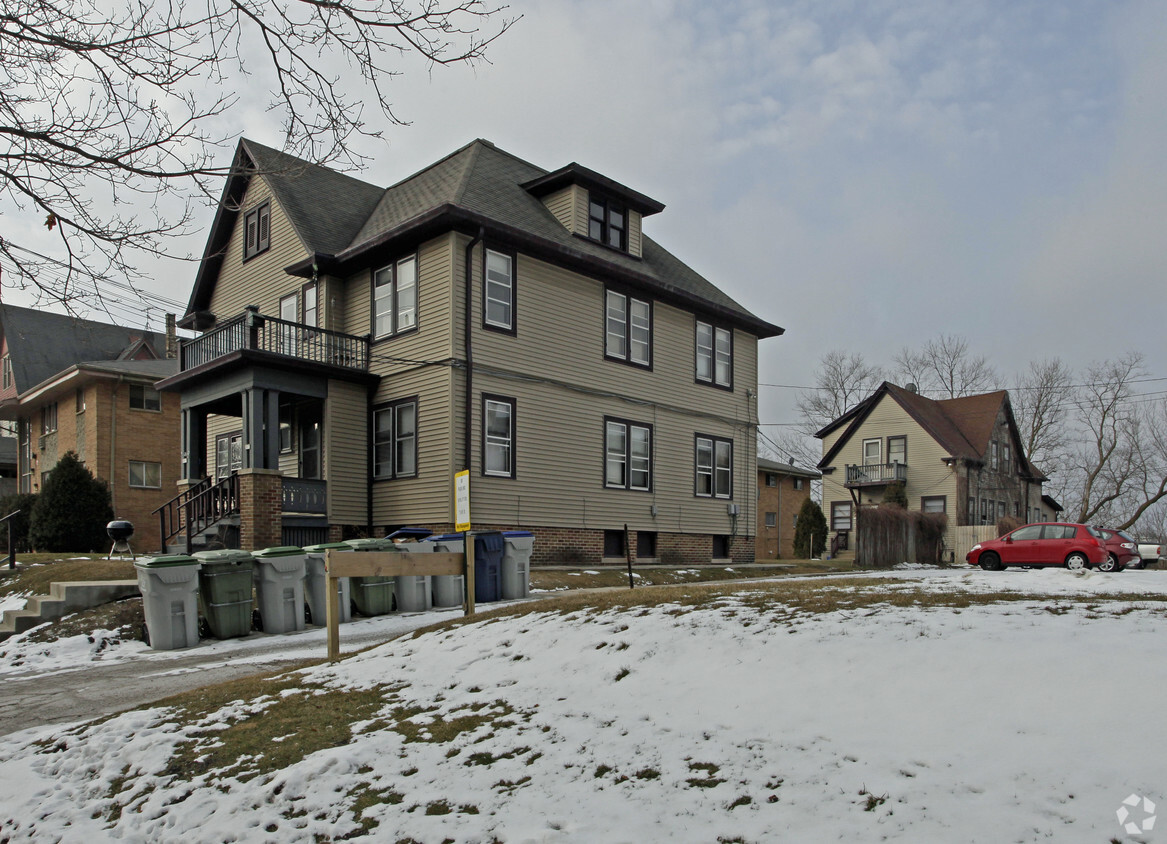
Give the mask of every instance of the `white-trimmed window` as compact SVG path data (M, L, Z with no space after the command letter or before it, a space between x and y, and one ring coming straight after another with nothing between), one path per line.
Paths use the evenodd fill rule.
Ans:
M651 489L652 471L652 427L625 420L605 418L605 487L647 491Z
M270 246L270 202L265 202L244 214L244 252L243 257L245 261L267 250Z
M487 248L485 263L484 309L484 322L486 326L510 332L514 330L514 270L515 262L512 255Z
M732 389L733 381L733 335L730 329L715 326L698 320L696 324L696 379L701 382Z
M882 443L881 439L868 439L863 441L862 447L863 451L863 461L864 465L878 465L882 463L882 457L881 453Z
M395 263L376 271L374 275L373 292L373 330L374 338L388 337L417 327L418 307L417 272L417 256L413 255L399 260Z
M160 394L151 386L134 384L129 386L129 408L134 409L152 411L156 412L161 411L161 401Z
M483 418L484 422L483 441L483 471L486 476L515 478L515 399L496 396L483 396Z
M695 495L699 497L732 498L733 480L732 476L733 448L732 440L704 435L697 435L695 449Z
M140 461L129 460L129 487L138 488L161 489L161 463L157 462Z
M373 422L374 435L373 456L373 475L376 480L417 476L417 401L415 397L396 402L375 410Z
M623 361L636 366L650 367L652 362L652 308L650 302L608 289L605 296L605 353L607 357Z

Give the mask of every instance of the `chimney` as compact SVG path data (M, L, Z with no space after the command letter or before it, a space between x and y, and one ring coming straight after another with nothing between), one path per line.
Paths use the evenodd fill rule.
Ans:
M165 316L165 324L166 344L165 357L168 359L176 359L178 356L178 342L176 332L176 315L168 312Z

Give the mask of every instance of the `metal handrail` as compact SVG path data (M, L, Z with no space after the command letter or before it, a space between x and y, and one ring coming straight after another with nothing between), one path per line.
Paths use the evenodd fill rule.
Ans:
M15 546L12 526L8 524L7 539L8 551L6 559L10 570L14 570L16 567ZM0 524L5 524L13 517L20 514L22 511L18 509L0 518Z
M154 512L159 515L160 522L161 550L164 554L169 541L185 531L185 552L190 553L196 526L199 531L205 530L230 516L239 514L238 475L231 474L214 484L209 477L172 499Z

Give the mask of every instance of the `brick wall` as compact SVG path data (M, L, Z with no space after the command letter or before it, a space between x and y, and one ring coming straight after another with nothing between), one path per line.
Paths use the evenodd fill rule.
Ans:
M810 495L811 479L802 479L802 489L795 489L795 477L771 471L759 470L758 477L759 498L757 508L756 559L761 562L778 559L792 559L794 555L794 541L795 519L803 503ZM775 527L767 527L765 523L766 512L777 514ZM776 486L766 486L766 475L776 475Z
M282 476L277 470L245 469L238 472L240 507L240 549L251 551L282 545Z

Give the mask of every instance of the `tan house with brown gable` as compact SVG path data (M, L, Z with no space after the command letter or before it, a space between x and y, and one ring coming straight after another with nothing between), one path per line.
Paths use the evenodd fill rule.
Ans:
M910 510L947 513L948 519L947 549L955 553L955 526L993 524L1006 515L1029 521L1043 516L1043 483L1047 478L1026 459L1006 390L942 401L929 399L885 381L872 395L815 434L822 441L823 458L818 465L823 474L823 506L832 539L849 544L862 507L880 504L890 483L903 482Z
M546 172L480 139L389 188L381 188L243 140L240 144L183 322L203 335L182 345L180 373L160 386L181 395L186 481L204 501L216 494L237 512L274 498L283 517L258 528L240 521L242 547L329 539L410 524L448 531L452 526L454 473L469 469L473 527L523 528L536 532L535 559L607 559L753 560L756 514L757 343L783 330L753 315L645 235L642 222L664 205L577 163Z
M758 458L758 506L755 556L758 562L779 559L792 559L794 555L794 536L797 518L804 501L810 497L812 481L820 479L822 474L815 470L798 467L790 463L782 463L764 458Z
M108 484L116 517L132 522L136 531L131 541L135 551L156 552L162 539L154 510L173 496L180 470L178 396L161 394L154 389L155 382L175 374L179 365L173 355L177 343L173 335L124 327L0 303L0 418L16 422L18 490L30 493L40 492L43 481L66 452L72 450L91 473Z

